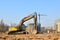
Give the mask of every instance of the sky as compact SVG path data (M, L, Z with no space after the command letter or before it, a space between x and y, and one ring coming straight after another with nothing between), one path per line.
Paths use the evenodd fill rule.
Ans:
M35 12L37 12L37 14L40 14L38 13L43 14L48 16L41 16L40 21L41 21L41 25L44 26L50 26L54 25L55 21L55 20L60 18L60 0L0 0L0 20L3 19L5 24L9 24L14 23L19 24L20 20L26 16ZM28 24L28 22L24 23L27 24ZM29 22L33 22L31 21L33 20L29 21ZM38 21L39 21L39 20L38 19Z

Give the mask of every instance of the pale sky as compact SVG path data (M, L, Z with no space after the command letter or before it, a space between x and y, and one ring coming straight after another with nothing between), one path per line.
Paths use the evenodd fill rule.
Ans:
M43 16L45 17L41 16L41 22L42 26L50 26L54 24L55 20L60 18L60 0L0 0L0 20L3 19L6 24L16 23L17 25L19 23L21 19L27 15L28 15L35 12L35 11L39 14L40 13L48 16ZM31 22L32 22L32 21L31 20Z

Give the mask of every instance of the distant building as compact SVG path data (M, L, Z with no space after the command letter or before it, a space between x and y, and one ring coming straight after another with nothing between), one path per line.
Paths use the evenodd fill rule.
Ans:
M46 31L45 27L41 27L41 33L46 33Z
M37 32L40 33L41 33L41 26L40 22L37 26Z
M52 27L46 26L48 27L41 27L41 33L45 34L48 33L55 33Z
M55 26L55 30L58 32L60 32L60 19L58 19L57 21L56 19Z

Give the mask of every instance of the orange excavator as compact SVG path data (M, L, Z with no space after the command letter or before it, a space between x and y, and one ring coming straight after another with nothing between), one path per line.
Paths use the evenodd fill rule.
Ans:
M37 32L36 28L37 26L37 13L36 12L33 14L31 14L23 18L20 22L18 26L19 27L13 27L9 28L9 30L8 34L11 34L20 33L18 32L22 33L26 33L25 30L22 29L23 24L24 22L33 18L34 20L34 29L32 33L32 34L36 34Z

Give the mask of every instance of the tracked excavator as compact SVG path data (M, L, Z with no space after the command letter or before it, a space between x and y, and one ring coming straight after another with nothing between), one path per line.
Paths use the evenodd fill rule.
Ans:
M24 22L29 20L33 18L34 20L34 29L32 33L32 34L36 34L37 32L36 28L37 24L37 13L36 12L33 14L31 14L23 18L20 22L18 26L19 27L13 27L9 28L9 30L8 34L19 34L17 33L21 34L20 33L24 34L29 33L25 31L22 27Z

